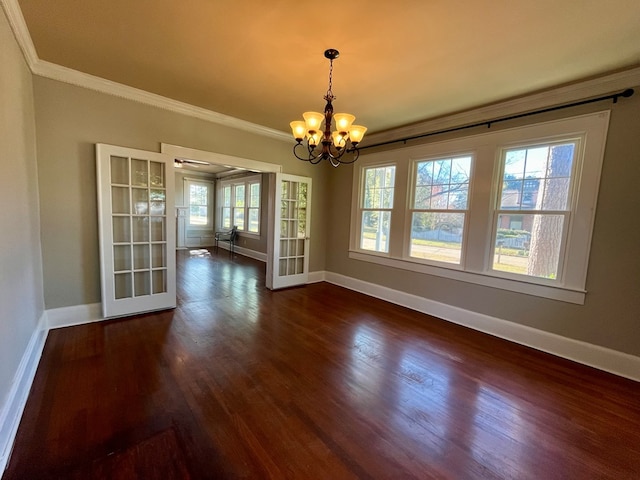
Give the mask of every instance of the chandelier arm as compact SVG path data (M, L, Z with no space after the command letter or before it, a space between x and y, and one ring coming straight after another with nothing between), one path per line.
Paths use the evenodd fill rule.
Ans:
M333 153L330 147L328 150L328 154L329 158L333 159L338 160L345 154L346 150L345 148L338 150L334 145L334 151Z
M348 151L349 153L353 152L354 156L351 160L343 161L341 155L338 160L340 164L351 164L357 161L359 157L360 153L360 151L356 148L353 148L343 151L343 154Z
M302 146L302 142L299 142L294 145L293 150L294 156L300 160L309 162L313 164L319 163L322 159L322 152L316 155L313 155L313 151L314 149L309 146L309 154L306 158L301 156L297 152L297 147Z

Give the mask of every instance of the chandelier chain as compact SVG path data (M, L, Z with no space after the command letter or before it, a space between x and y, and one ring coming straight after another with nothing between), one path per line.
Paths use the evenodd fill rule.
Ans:
M327 97L331 97L332 99L336 99L333 95L332 88L332 81L333 63L333 59L330 59L329 79L329 85L327 93Z

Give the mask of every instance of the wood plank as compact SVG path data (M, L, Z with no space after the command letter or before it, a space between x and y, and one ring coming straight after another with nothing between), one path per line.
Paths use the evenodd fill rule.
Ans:
M50 331L4 479L103 478L136 470L140 478L152 478L159 466L168 478L322 478L345 479L509 478L530 479L640 478L640 384L325 283L273 292L264 287L265 264L237 255L230 259L226 251L193 255L178 251L178 306L175 310Z

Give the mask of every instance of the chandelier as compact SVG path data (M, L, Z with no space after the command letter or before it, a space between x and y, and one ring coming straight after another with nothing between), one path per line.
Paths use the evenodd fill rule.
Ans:
M335 167L341 164L349 164L355 162L359 156L358 146L368 128L352 124L356 116L346 113L338 113L334 114L332 102L336 98L332 91L332 82L333 60L339 57L339 50L329 49L324 52L324 56L330 60L328 93L323 97L326 102L324 113L312 112L303 113L304 121L294 121L290 123L294 137L297 142L293 149L294 155L301 160L315 164L327 159ZM331 131L333 119L335 122L335 131ZM302 141L306 138L306 148Z

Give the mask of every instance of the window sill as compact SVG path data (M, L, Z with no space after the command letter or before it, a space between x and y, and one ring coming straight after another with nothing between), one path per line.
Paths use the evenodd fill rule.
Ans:
M564 287L541 285L528 282L498 277L485 274L433 266L390 257L350 250L348 258L425 274L432 275L504 290L571 303L583 305L585 301L586 291Z

